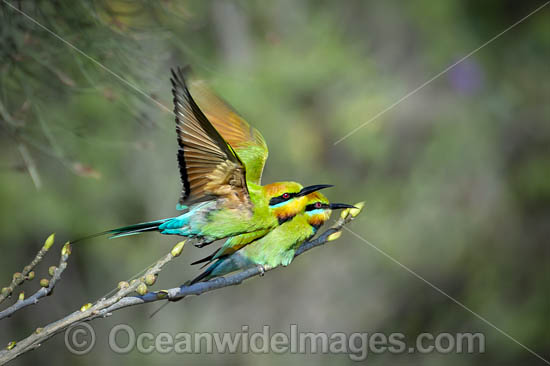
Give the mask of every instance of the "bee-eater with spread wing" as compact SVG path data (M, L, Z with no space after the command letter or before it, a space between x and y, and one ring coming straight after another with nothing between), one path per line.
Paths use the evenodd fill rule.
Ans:
M208 262L209 266L206 270L190 282L191 284L227 274L234 271L259 266L263 268L273 268L281 265L286 266L292 262L295 253L300 245L314 236L317 231L329 218L332 210L344 208L354 208L354 205L331 203L318 191L307 195L307 203L303 211L271 231L259 239L251 241L247 234L242 235L228 239L224 245L212 255L193 263L194 264Z
M102 233L118 237L152 231L195 238L199 240L198 246L203 246L215 240L247 233L250 237L259 238L304 210L308 195L331 185L316 185L305 187L295 182L282 182L260 185L261 176L268 153L267 146L260 132L253 128L228 105L198 82L195 86L197 101L193 98L186 82L183 69L172 70L171 78L175 109L177 138L179 147L177 156L183 188L178 209L185 211L179 216L119 228Z

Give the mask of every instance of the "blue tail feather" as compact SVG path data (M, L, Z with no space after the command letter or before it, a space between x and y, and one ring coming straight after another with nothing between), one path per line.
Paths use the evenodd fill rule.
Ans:
M158 230L163 234L172 234L185 236L189 236L197 233L192 231L191 227L189 227L189 223L190 219L193 214L192 212L186 212L185 214L172 218L166 220L158 226Z
M148 222L141 223L101 232L83 237L70 242L73 244L93 238L105 235L111 234L110 239L125 236L139 234L143 232L152 231L158 231L159 224L160 225L171 218L167 219L164 219Z
M223 259L218 259L217 261L213 263L205 270L197 276L190 281L189 280L189 285L191 285L201 281L210 279L213 274L214 270L223 262Z
M168 220L172 219L163 219L154 221L141 223L123 227L107 231L106 233L112 234L109 239L115 238L132 235L134 235L149 231L158 231L160 225L161 225Z

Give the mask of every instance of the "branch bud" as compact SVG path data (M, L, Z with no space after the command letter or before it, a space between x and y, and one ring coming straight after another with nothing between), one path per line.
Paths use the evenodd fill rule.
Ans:
M147 274L144 279L145 284L149 286L151 286L156 282L157 276L158 275L152 274Z
M9 350L13 349L16 345L16 341L13 341L9 342L6 348L8 350Z
M156 295L157 299L161 300L164 299L168 298L168 292L164 290L159 290L161 291L156 292Z
M9 287L3 287L1 291L1 294L6 297L11 293L11 291Z
M345 208L347 209L342 210L340 216L343 219L347 218L350 212L350 208Z
M43 277L40 281L40 286L43 287L48 287L50 282L48 279L44 278Z
M81 312L85 312L86 311L92 307L92 303L87 303L83 305L82 305L80 309Z
M353 205L357 208L350 209L350 214L354 217L358 216L364 207L365 206L365 202L363 201L355 204Z
M26 279L29 280L33 280L35 276L35 272L34 271L30 271L28 274Z
M336 240L341 237L342 233L341 231L338 231L331 234L327 237L327 241L332 241Z
M15 272L13 275L13 280L16 281L22 280L23 278L22 274L19 272Z
M49 275L53 277L57 268L56 266L50 266L48 270Z
M49 250L54 243L55 235L55 232L48 236L48 237L45 241L43 248L45 251Z
M43 329L44 328L40 327L36 329L35 332L36 334L40 334L43 330Z
M71 242L66 242L62 249L61 254L64 256L69 256L71 254L72 250L70 243Z
M172 249L171 251L171 255L174 257L178 257L181 253L185 244L186 240L183 240L175 245Z
M147 292L147 285L144 283L140 283L137 288L136 291L139 295L145 295Z
M124 289L129 287L129 283L126 281L120 281L117 286L119 290Z

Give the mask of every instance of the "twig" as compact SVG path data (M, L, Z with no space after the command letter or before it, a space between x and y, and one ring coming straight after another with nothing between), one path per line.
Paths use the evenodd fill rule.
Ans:
M16 287L23 283L25 279L29 278L29 275L37 264L41 262L44 256L48 251L54 243L55 234L51 234L46 240L43 246L36 255L30 264L24 267L22 273L18 272L14 273L12 281L8 287L2 288L0 295L0 304L12 294Z
M31 296L27 298L21 295L16 303L2 311L0 311L0 320L10 316L14 313L26 307L37 303L42 298L51 294L55 286L60 279L62 274L66 267L69 256L71 254L70 243L66 243L62 250L59 265L55 269L50 280L41 280L41 285L42 287ZM31 264L33 268L39 260L37 262L33 261ZM36 257L38 257L44 248L44 246Z
M134 280L130 283L124 282L119 283L119 290L113 296L96 301L93 305L89 303L82 306L80 310L74 312L37 330L26 338L18 342L11 342L5 350L0 351L0 366L29 351L38 347L44 342L73 324L94 319L100 317L108 317L115 311L128 307L162 300L177 301L189 295L197 295L225 287L241 284L244 280L260 275L275 268L254 267L231 275L189 285L184 284L178 287L159 291L147 292L147 284L153 284L157 275L166 263L181 254L185 240L176 245L171 252L159 260L138 280ZM295 252L296 257L314 248L340 238L342 227L352 221L360 212L364 205L356 203L357 209L345 210L335 224L315 239L305 243ZM129 296L134 290L140 295Z
M3 105L1 101L0 102L0 116L4 119L2 120L6 122L9 124L14 127L21 127L22 123L18 121L17 121L8 113L7 108Z
M34 160L26 147L23 143L18 143L17 147L22 157L24 163L36 189L39 190L42 186L40 177L37 169Z
M155 277L160 271L165 264L180 254L183 247L184 241L177 244L171 252L159 260L150 268L140 280L134 280L130 284L122 282L119 286L119 290L112 296L108 298L103 298L99 300L94 304L89 303L82 306L80 310L76 311L61 319L47 325L42 328L38 328L30 335L26 338L18 342L13 341L9 343L5 350L0 351L0 365L7 363L22 354L39 347L41 343L73 324L95 318L100 311L115 304L128 295L137 290L144 285L145 279L149 276Z

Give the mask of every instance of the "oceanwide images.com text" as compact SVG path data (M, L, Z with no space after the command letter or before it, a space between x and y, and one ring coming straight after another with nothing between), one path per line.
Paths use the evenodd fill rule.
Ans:
M94 328L88 323L79 323L67 329L65 333L65 343L68 350L75 355L85 355L97 347L106 347L118 354L125 354L134 351L144 354L157 353L161 354L174 353L180 354L191 353L227 353L258 354L267 353L282 354L286 353L295 354L346 354L353 361L364 361L369 354L437 353L441 354L458 353L468 354L485 352L485 336L481 333L421 333L412 337L399 332L388 333L376 332L355 332L351 333L337 332L312 332L299 330L297 324L291 324L286 332L272 332L270 325L264 325L261 330L251 331L249 325L243 325L238 332L180 332L176 333L162 332L136 332L129 324L118 324L110 329L108 336L96 337ZM105 345L97 344L98 340L107 341Z

